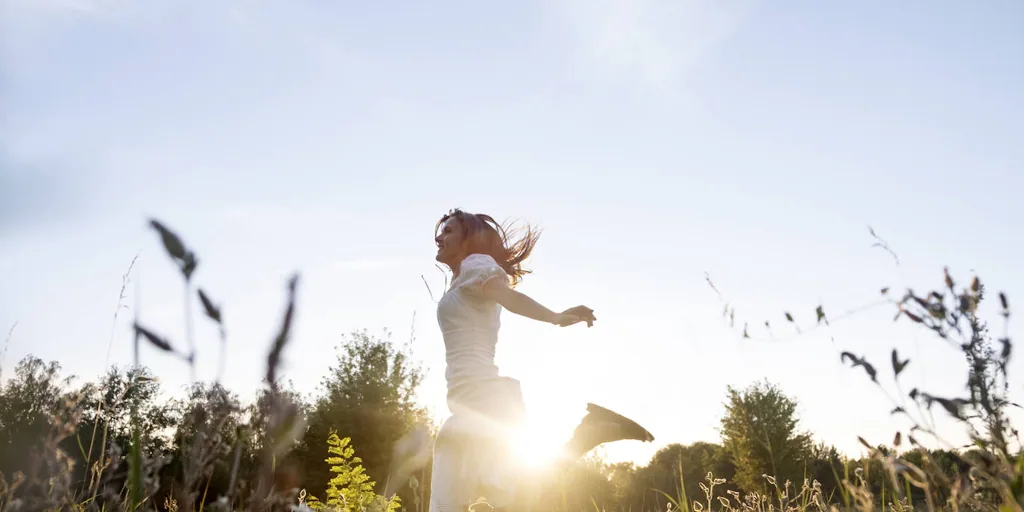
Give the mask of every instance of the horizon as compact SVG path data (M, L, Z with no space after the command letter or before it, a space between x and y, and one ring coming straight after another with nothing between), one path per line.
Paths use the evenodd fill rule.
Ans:
M262 360L284 305L287 276L300 274L296 324L281 374L303 393L315 391L344 333L390 329L397 344L413 338L412 353L428 372L420 391L420 403L445 416L444 352L428 290L443 286L433 258L433 223L451 207L529 221L544 230L519 289L555 311L582 303L597 311L595 327L558 329L503 313L497 362L502 374L520 379L538 444L551 447L567 437L590 401L629 416L654 433L654 444L623 443L606 447L607 460L645 463L659 447L715 439L727 385L741 388L766 378L798 401L801 427L845 454L859 453L858 434L879 445L904 426L862 371L839 361L845 349L887 368L891 347L911 359L902 381L949 397L962 392L958 355L884 306L866 309L824 328L797 335L782 314L791 312L801 327L814 325L819 304L832 317L881 301L880 288L936 290L946 266L959 283L974 275L1014 301L1024 286L1015 254L1020 254L1024 152L1013 133L1024 133L1024 35L1017 30L1024 3L902 5L741 2L527 2L512 6L437 4L392 12L380 6L279 4L243 1L135 4L119 0L16 0L3 7L0 70L5 115L0 122L0 256L0 330L17 323L0 363L4 380L27 353L62 365L64 374L99 375L110 364L131 364L131 318L185 345L182 285L146 220L156 217L178 233L200 258L195 280L224 308L229 353L224 384L246 399L261 385ZM216 375L217 333L195 309L193 317L202 379ZM180 362L144 349L142 359L170 392L189 382ZM111 324L122 276L134 256L138 258L111 344ZM738 326L731 329L706 275L736 311ZM939 428L962 442L960 428L943 418ZM1003 329L996 314L986 314L997 337ZM874 247L869 225L891 248ZM767 340L762 321L770 319L776 341ZM756 340L741 339L743 321ZM1024 370L1015 358L1009 374Z

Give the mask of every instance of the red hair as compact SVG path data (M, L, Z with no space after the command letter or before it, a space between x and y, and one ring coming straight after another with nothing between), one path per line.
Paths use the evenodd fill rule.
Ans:
M462 231L462 237L469 254L484 254L492 257L510 278L511 285L514 286L520 282L523 277L532 272L522 267L523 262L529 257L539 238L540 232L528 224L518 229L511 229L508 224L502 225L497 222L490 215L469 213L456 208L450 211L437 222L435 229L435 237L442 225L450 219L456 219Z

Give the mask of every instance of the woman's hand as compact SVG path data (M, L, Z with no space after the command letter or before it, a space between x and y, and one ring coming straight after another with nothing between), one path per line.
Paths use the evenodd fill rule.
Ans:
M580 305L566 310L556 315L555 320L551 323L564 327L572 325L581 322L586 322L588 327L592 327L596 319L593 310L585 306Z
M581 319L575 315L564 313L558 313L554 315L551 323L559 326L564 327L570 326L581 321Z

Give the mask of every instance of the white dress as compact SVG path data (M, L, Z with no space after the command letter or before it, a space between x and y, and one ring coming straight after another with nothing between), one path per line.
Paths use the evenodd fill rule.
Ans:
M502 279L508 282L508 276L492 257L481 254L471 254L461 264L459 274L439 302L437 314L446 349L447 400L451 415L443 424L435 442L429 512L462 512L466 506L483 497L493 507L506 507L512 503L518 479L512 451L512 439L523 418L525 411L519 381L499 375L494 359L502 306L481 296L483 285L492 279Z

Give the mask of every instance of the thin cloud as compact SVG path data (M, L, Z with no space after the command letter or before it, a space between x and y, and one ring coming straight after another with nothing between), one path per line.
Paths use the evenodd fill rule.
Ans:
M700 61L708 57L715 47L733 35L741 26L756 5L756 0L744 0L732 2L717 0L680 1L674 0L555 0L556 9L569 25L583 58L598 67L600 72L612 77L626 77L669 97L676 97L687 73Z

